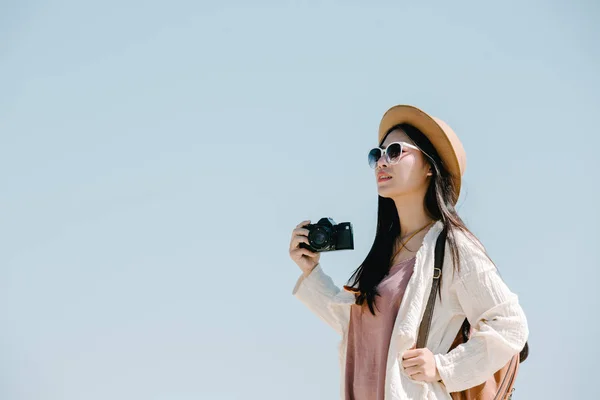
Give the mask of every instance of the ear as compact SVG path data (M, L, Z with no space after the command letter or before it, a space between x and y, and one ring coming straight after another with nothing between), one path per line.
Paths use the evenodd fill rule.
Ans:
M429 170L429 172L425 175L428 176L432 176L433 174L431 170Z

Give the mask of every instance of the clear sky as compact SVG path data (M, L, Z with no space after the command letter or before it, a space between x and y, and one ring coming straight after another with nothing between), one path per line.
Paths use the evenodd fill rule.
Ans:
M400 1L281 1L227 2L106 0L97 2L4 0L0 4L0 394L2 400L40 400L336 399L340 385L336 334L290 294L300 271L287 255L291 231L301 220L328 216L354 225L356 250L323 255L322 266L341 286L368 253L375 232L376 184L365 155L376 143L377 127L384 110L398 103L415 105L447 121L463 140L468 162L458 211L486 246L511 289L517 293L529 319L531 354L517 378L515 399L598 398L599 277L599 194L600 3L593 1L416 2Z

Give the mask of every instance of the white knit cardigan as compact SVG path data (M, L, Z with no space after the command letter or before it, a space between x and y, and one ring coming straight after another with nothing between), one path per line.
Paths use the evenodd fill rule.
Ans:
M394 324L387 360L385 384L385 400L450 399L450 392L460 391L480 384L489 378L523 348L529 333L526 318L519 304L517 295L511 292L499 275L494 265L486 256L483 249L461 233L456 238L460 256L460 273L453 273L451 252L447 244L444 258L442 283L440 288L442 301L437 297L429 335L426 347L432 351L443 383L426 383L414 381L405 373L401 363L403 353L415 345L419 326L431 288L434 264L434 251L436 240L443 227L439 220L429 229L416 256L414 272L409 281ZM312 311L340 334L341 338L338 349L341 372L341 400L345 399L344 387L347 335L350 318L350 307L355 301L354 294L338 288L318 264L309 275L300 275L292 293ZM448 352L466 316L475 331L467 342Z

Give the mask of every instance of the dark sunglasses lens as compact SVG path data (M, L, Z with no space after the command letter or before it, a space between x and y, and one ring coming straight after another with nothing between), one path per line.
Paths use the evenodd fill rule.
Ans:
M393 143L388 146L386 150L387 156L390 162L394 163L398 161L400 157L402 149L400 144L396 143Z
M369 152L368 157L368 161L369 165L371 168L375 168L379 159L380 159L382 153L381 149L377 148L374 148Z

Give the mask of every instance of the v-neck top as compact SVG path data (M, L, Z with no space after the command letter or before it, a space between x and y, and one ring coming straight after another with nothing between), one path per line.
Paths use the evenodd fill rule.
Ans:
M403 296L414 269L416 257L413 257L402 261L392 266L388 274L377 287L379 295L375 297L375 317L371 312L365 302L362 306L353 304L351 308L346 355L345 380L345 388L346 400L384 400L384 392L387 357L393 328Z

